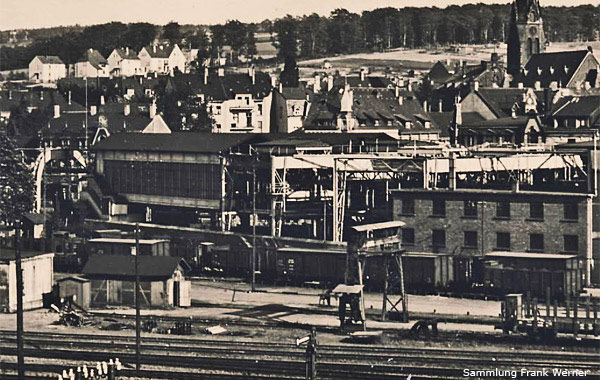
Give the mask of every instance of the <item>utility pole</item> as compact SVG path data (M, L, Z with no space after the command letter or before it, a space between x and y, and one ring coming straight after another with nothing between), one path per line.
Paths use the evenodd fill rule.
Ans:
M85 116L85 151L84 149L85 157L86 168L89 172L89 162L88 141L89 138L88 133L88 114L89 110L88 105L88 81L87 77L88 76L84 77L85 83L85 105L86 109Z
M251 289L253 293L255 291L256 273L256 218L256 169L253 161L252 174L252 278Z
M140 304L140 296L139 292L140 286L139 272L138 261L138 257L140 253L140 246L139 242L140 238L140 234L139 223L136 223L135 230L135 257L134 262L135 268L135 295L136 317L136 371L141 371L141 327Z
M23 339L24 328L23 297L23 282L22 263L19 238L21 222L18 219L15 223L15 247L16 275L17 297L17 360L18 380L25 380L25 367L24 362Z

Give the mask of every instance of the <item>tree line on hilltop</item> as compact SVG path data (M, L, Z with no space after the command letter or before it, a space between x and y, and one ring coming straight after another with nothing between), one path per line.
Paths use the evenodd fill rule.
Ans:
M126 24L115 22L85 27L64 27L64 33L56 33L56 27L48 38L39 33L29 33L33 42L27 46L6 47L0 48L0 70L10 70L27 67L34 55L57 55L67 64L76 62L89 47L97 49L106 57L116 47L128 46L138 51L158 38L190 48L199 48L199 63L223 53L223 46L230 46L228 59L234 63L241 56L252 58L257 54L255 33L270 33L273 43L278 49L278 57L282 61L298 58L314 58L332 55L385 50L399 48L415 48L456 44L485 44L503 42L507 40L510 4L469 4L461 6L410 8L381 8L359 14L336 8L328 17L314 14L297 17L288 16L255 24L231 20L224 24L207 27L202 26L182 25L172 22L162 27L147 23L136 23ZM598 39L600 34L600 6L582 5L575 7L546 7L542 8L545 34L550 42L579 41L590 41Z

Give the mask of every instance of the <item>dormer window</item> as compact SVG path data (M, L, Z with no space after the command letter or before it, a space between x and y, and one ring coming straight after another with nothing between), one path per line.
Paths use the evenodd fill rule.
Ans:
M406 121L405 124L405 128L407 129L411 129L412 125L413 124L409 121Z
M568 74L569 70L569 68L566 64L564 67L564 70L565 74Z
M539 66L537 69L537 74L540 75L542 74L542 70Z
M379 126L380 125L380 121L378 120L374 120L374 124L375 126Z
M554 70L555 71L553 67L554 66L552 66L551 65L549 70L551 75L554 74Z
M429 121L425 121L424 126L427 130L428 129L431 127L431 122Z

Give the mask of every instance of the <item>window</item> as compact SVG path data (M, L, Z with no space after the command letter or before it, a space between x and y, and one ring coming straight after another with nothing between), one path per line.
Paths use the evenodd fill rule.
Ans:
M567 252L572 253L576 253L579 251L578 236L576 235L565 235L563 236L564 240L564 251Z
M402 240L401 242L403 246L413 246L415 243L415 232L413 228L402 228Z
M435 216L440 216L444 217L446 214L446 204L445 200L433 200L432 203L432 215Z
M510 218L510 202L497 202L496 209L496 217L499 218Z
M432 245L433 247L442 248L446 246L446 235L445 230L433 230L432 233Z
M567 220L574 221L578 220L578 208L576 203L565 203L564 206L564 220Z
M477 217L477 202L468 200L464 202L464 216L467 217Z
M413 199L403 199L401 202L401 210L400 214L403 215L414 215L415 213L415 203Z
M510 250L510 233L504 232L497 232L496 235L496 249L501 250Z
M530 234L530 244L529 246L531 251L543 252L544 250L544 236L543 234L533 233L534 234Z
M531 202L530 205L530 219L541 220L545 219L544 218L544 204L540 202Z
M477 231L464 231L464 241L463 246L466 248L477 248L478 240L478 236Z
M216 115L220 115L221 113L221 105L216 105L214 109L215 116Z

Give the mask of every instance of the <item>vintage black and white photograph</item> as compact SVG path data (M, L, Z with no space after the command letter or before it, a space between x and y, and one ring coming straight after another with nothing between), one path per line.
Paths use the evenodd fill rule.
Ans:
M600 379L600 4L597 0L0 0L0 380L135 380L387 380Z

